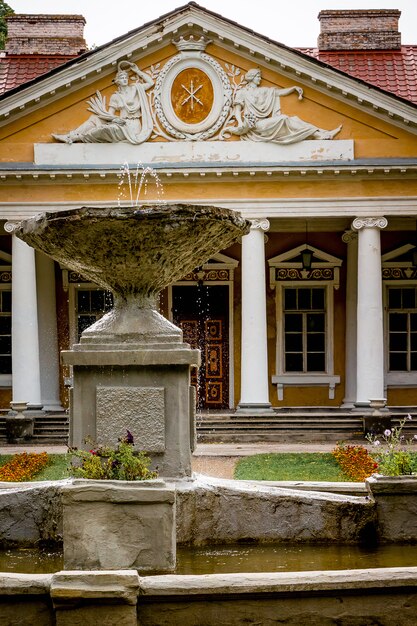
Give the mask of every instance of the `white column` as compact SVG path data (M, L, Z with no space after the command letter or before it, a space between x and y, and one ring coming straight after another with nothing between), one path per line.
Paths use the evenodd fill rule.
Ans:
M384 395L384 347L381 260L380 229L385 228L388 222L385 217L379 218L356 218L352 224L353 228L358 231L358 260L357 325L357 387L356 406L369 406L369 399L382 399Z
M250 233L242 238L242 328L241 351L241 398L236 412L256 413L273 411L269 400L269 392L267 346L266 295L265 256L264 232L269 229L269 223L267 219L253 220Z
M12 240L12 389L13 401L27 402L29 409L42 409L40 387L40 373L38 327L35 258L35 250L14 236Z
M345 348L345 395L343 401L342 408L353 408L355 404L356 400L357 340L357 292L358 270L358 233L350 230L345 232L342 238L343 242L347 244L347 267L346 290L346 303L345 307L346 317Z
M59 386L59 361L56 306L54 261L42 253L36 252L36 268L38 303L39 352L41 378L40 379L42 405L45 411L63 411L60 401Z

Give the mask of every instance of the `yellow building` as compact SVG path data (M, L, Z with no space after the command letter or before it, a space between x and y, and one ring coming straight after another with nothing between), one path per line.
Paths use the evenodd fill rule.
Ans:
M110 306L109 296L13 237L13 222L43 211L64 211L75 207L123 205L154 201L219 205L233 209L252 221L252 231L238 244L218 254L161 295L161 310L183 328L186 341L202 349L202 366L197 378L199 410L231 410L250 415L266 414L283 407L319 407L367 410L371 400L387 399L389 407L417 406L417 232L417 105L410 98L344 72L341 52L330 66L335 12L322 12L322 51L292 50L191 3L5 93L0 98L0 215L5 229L0 241L0 406L6 409L12 399L26 402L33 410L56 411L66 405L69 371L59 371L59 351L77 341L81 332ZM376 24L370 52L351 40L355 26L338 26L345 47L375 58L374 47L398 46L398 12L368 12L366 18ZM363 30L361 14L356 25L359 35ZM380 40L384 31L390 42Z

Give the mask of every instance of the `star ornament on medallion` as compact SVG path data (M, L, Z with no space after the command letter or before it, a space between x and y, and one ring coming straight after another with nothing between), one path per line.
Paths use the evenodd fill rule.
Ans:
M204 37L196 38L191 35L187 37L181 37L173 42L178 49L179 53L167 62L159 74L155 84L154 95L154 108L159 121L169 138L173 137L180 140L205 140L216 134L224 124L229 113L232 101L232 88L226 73L216 60L204 52L210 41Z

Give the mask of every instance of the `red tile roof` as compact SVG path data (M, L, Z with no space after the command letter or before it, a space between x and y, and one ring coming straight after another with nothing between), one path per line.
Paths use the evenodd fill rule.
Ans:
M417 104L417 46L405 45L397 50L357 50L321 51L316 48L299 48L298 50L354 77L362 80Z
M74 57L66 55L35 55L6 55L0 58L0 94L5 92L31 80L47 72L68 61Z

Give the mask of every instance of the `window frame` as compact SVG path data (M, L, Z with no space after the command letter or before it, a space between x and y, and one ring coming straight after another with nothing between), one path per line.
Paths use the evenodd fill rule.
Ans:
M281 294L282 304L282 308L281 312L282 318L281 330L282 336L282 355L281 372L284 374L296 375L297 374L322 374L327 373L328 353L327 354L328 334L328 313L327 306L328 290L321 285L311 283L307 285L283 285ZM307 346L308 340L307 318L309 313L323 313L325 322L324 325L324 339L325 343L324 350L324 354L325 366L323 370L308 370L308 355L314 353L314 351L309 351ZM301 352L302 356L303 370L286 370L286 358L287 354L295 353L294 351L286 350L286 337L289 333L285 330L286 320L286 314L301 314L302 318L302 327L301 331L302 343L302 348ZM322 309L304 309L297 308L293 310L285 308L285 292L289 290L301 290L299 289L320 290L323 292L324 305Z
M328 387L328 396L331 401L335 396L335 386L340 383L340 376L334 374L334 290L339 288L339 277L342 260L312 246L306 244L302 244L269 260L270 272L270 287L276 291L275 301L276 325L276 374L272 376L272 383L277 385L278 400L283 401L284 386L295 386L304 387L321 386ZM326 368L324 372L285 372L283 298L284 288L304 288L321 288L325 290L325 352ZM295 259L307 248L314 254L311 270L304 270L300 262Z
M107 291L91 282L71 283L69 287L68 304L69 302L69 326L70 346L79 343L78 332L78 322L77 295L79 291ZM104 316L107 311L104 311L102 317Z
M11 367L12 371L8 374L0 374L0 388L8 388L12 386L12 379L13 365L11 360ZM10 292L12 299L12 283L0 283L0 291L6 291ZM11 271L11 269L1 267L0 270L3 271ZM12 305L11 308L10 313L11 323L12 321ZM13 332L11 329L11 342L13 342ZM10 355L12 360L13 349L12 347Z
M333 316L334 312L333 291L333 285L321 281L313 284L311 281L298 281L294 283L277 283L276 288L276 304L277 338L276 369L278 376L300 376L304 378L316 375L332 375L334 371L334 357ZM325 305L324 309L325 317L325 369L319 372L297 371L290 372L285 370L285 352L284 303L284 293L285 289L294 289L296 288L321 289L324 291Z
M389 288L403 288L401 289L411 288L417 290L417 280L401 279L395 280L383 280L384 287L383 292L384 326L384 355L385 387L417 387L417 370L408 371L406 370L398 370L390 371L389 366Z

